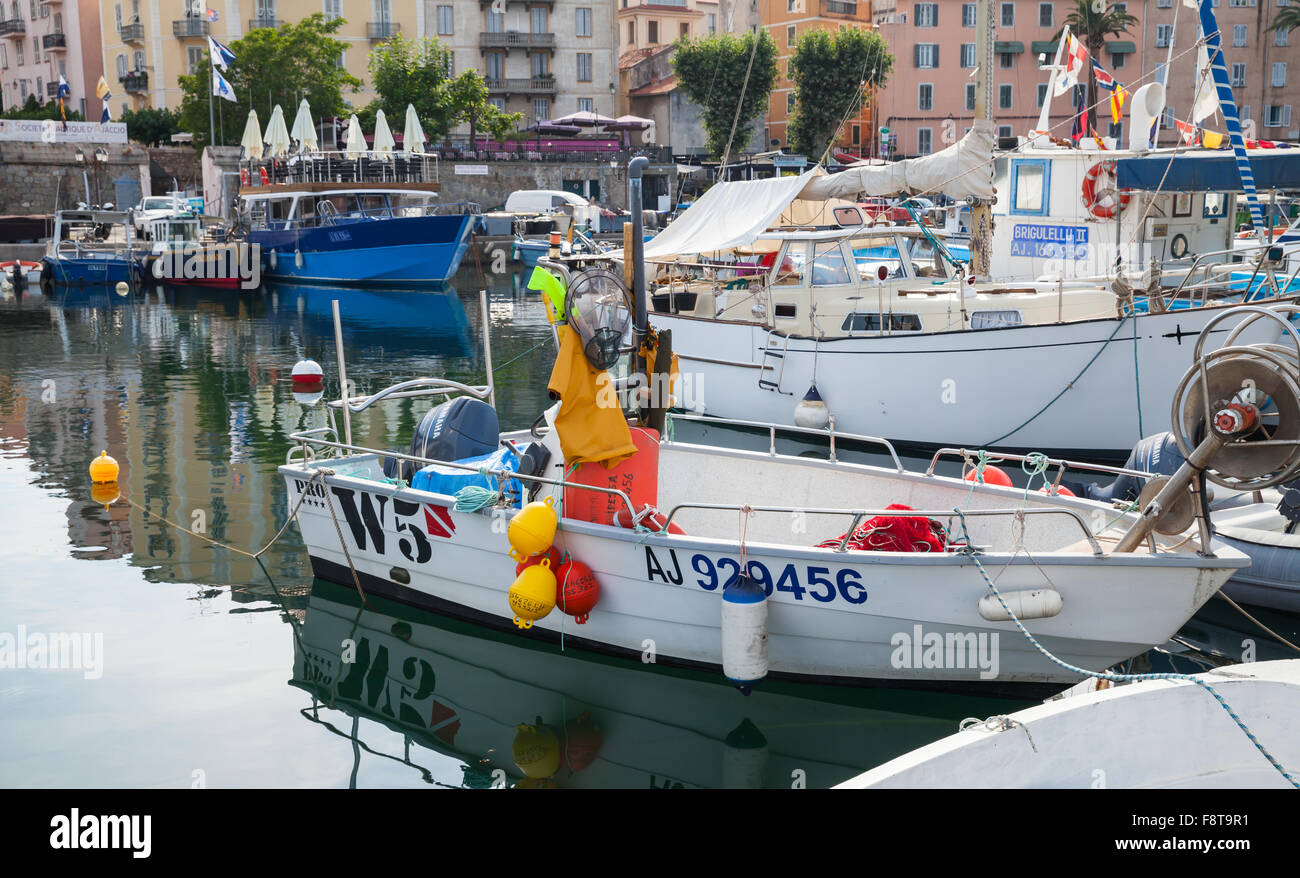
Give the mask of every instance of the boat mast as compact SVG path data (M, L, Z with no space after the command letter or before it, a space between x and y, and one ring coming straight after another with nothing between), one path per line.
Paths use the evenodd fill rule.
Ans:
M992 120L993 58L993 31L992 0L978 0L976 21L978 61L975 88L975 119ZM972 225L970 243L971 265L975 278L986 279L990 274L991 258L991 201L983 199L972 199Z

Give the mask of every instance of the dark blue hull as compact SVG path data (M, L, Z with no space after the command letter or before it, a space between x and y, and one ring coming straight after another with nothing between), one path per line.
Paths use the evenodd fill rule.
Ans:
M314 227L261 229L250 232L248 242L261 246L263 275L269 279L334 284L400 286L446 283L457 271L469 245L473 217L467 214L389 218L339 218L333 223Z
M55 257L47 256L42 259L42 275L49 278L53 284L61 286L109 285L124 281L129 283L138 278L139 266L134 257L122 255L105 254L70 257Z

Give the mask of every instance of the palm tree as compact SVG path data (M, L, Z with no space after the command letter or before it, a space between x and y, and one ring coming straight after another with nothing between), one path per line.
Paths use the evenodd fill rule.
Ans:
M1279 10L1268 30L1273 31L1283 29L1300 27L1300 7L1287 7Z
M1109 36L1127 35L1130 27L1139 24L1139 19L1113 4L1106 5L1100 12L1096 8L1102 5L1096 0L1077 0L1076 8L1065 17L1062 28L1052 38L1058 42L1062 37L1065 25L1082 42L1092 58L1099 59ZM1096 82L1093 68L1089 64L1087 88L1087 106L1091 107L1096 100Z

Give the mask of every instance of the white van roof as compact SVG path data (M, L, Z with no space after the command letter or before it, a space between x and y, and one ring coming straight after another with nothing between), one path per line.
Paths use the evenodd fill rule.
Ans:
M534 201L544 199L548 201L557 197L566 203L581 206L586 206L590 203L580 195L562 190L539 190L518 190L511 193L506 202L507 209L512 202L516 203Z

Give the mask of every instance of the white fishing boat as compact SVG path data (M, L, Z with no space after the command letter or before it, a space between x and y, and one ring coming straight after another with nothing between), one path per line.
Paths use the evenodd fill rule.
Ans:
M551 429L500 433L491 406L492 390L434 378L417 379L337 403L344 413L343 442L332 427L300 432L282 472L316 575L498 628L526 625L529 636L556 639L587 649L722 670L744 688L770 672L796 679L1013 690L1071 681L1076 673L1049 660L1017 632L1013 611L1046 648L1068 664L1100 669L1164 642L1247 560L1238 552L1212 543L1207 524L1196 535L1158 524L1192 498L1187 486L1221 453L1232 457L1235 481L1280 479L1300 463L1300 449L1285 432L1247 467L1239 457L1261 439L1255 401L1222 403L1219 386L1245 368L1252 381L1300 400L1289 360L1255 356L1253 347L1212 375L1213 400L1177 399L1191 426L1214 424L1187 464L1142 511L1122 512L1107 504L889 468L688 444L640 426L630 431L638 446L621 470L569 458L557 408L548 413ZM521 602L515 558L546 551L550 541L586 566L599 584L599 604L581 626L559 613L520 617L521 606L554 603L555 580ZM602 277L581 275L568 282L563 314L586 352L616 353L632 324L645 327L642 293L632 305ZM386 399L459 394L427 416L407 454L351 443L350 417ZM545 496L559 513L547 539L525 552L504 518L529 515L520 531L536 533L547 515L516 495ZM899 547L934 552L851 550L879 531L915 526ZM477 504L451 476L474 473L496 489ZM490 457L503 442L518 465L501 467ZM1184 390L1210 366L1204 358L1184 378ZM855 435L857 441L876 443L898 458L884 440ZM384 459L409 462L411 470L385 467ZM459 452L435 459L428 448ZM610 322L591 326L599 312Z
M1147 680L1058 698L1006 716L965 722L960 732L883 764L839 785L841 789L958 788L1105 788L1186 789L1292 788L1300 762L1300 738L1294 731L1300 720L1300 659L1230 665L1196 675L1230 705L1240 725L1203 686L1189 680ZM1276 762L1274 766L1243 730L1243 724Z

